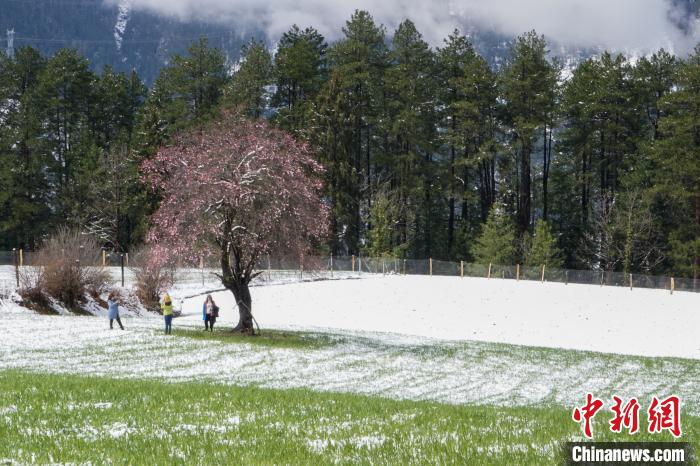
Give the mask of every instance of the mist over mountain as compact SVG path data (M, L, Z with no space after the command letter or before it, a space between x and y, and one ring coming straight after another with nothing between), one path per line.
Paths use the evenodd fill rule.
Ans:
M46 54L52 54L61 48L68 47L77 49L90 60L93 69L98 71L108 64L118 70L129 71L135 68L148 85L154 81L161 67L167 64L173 54L186 52L188 45L202 36L208 37L210 44L225 51L231 62L237 60L240 47L249 37L244 32L227 25L195 20L187 21L157 13L133 9L128 1L112 4L105 3L101 0L0 0L0 32L2 36L2 51L6 48L6 31L14 29L14 49L31 45Z
M472 0L450 1L389 0L385 2L372 2L368 0L321 2L314 0L282 0L265 2L243 0L0 0L0 33L14 29L14 48L30 45L50 54L63 47L75 48L88 57L94 69L99 70L106 64L124 72L135 68L149 85L174 53L184 53L189 43L205 35L212 45L223 49L232 65L238 59L240 46L251 37L263 39L273 48L279 36L293 24L316 27L330 42L342 36L342 26L355 8L368 9L391 35L396 25L405 18L413 20L428 42L437 47L452 29L457 28L468 34L477 49L492 65L497 66L507 57L509 41L522 32L534 29L546 36L550 44L552 55L560 57L564 63L577 63L581 58L606 50L622 52L635 57L663 48L679 55L687 54L699 40L698 3L694 0L620 0L613 2L602 0L535 0L524 2L517 0Z

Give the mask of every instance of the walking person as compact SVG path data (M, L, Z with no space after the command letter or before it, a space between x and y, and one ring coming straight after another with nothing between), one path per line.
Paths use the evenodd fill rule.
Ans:
M115 319L123 331L124 327L120 319L119 310L119 306L113 291L108 294L108 301L107 299L108 307L108 316L110 324L110 330L113 329L113 323Z
M173 307L171 298L167 292L163 297L163 301L161 305L162 313L164 317L165 325L165 334L171 334L172 332Z
M218 317L219 308L215 303L211 295L207 295L207 296L203 305L202 313L202 317L205 324L205 331L208 330L213 333L213 327L217 317Z

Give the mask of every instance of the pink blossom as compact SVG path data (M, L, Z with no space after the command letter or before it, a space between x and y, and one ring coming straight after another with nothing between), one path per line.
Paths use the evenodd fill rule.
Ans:
M183 260L195 264L202 255L220 258L222 254L233 255L231 262L249 275L260 257L267 254L298 257L307 253L312 243L324 239L327 233L329 212L321 197L323 167L313 159L308 147L282 131L272 128L264 121L249 121L226 113L223 118L202 132L192 132L180 138L173 147L164 148L142 165L144 180L163 197L160 206L151 219L152 227L146 238L163 261Z

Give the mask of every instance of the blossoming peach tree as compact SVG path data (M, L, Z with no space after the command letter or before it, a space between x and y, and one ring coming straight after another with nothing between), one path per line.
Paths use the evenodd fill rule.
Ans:
M250 121L225 113L222 118L203 130L186 134L178 139L174 145L162 149L142 166L145 181L158 192L162 200L152 218L147 240L153 247L155 260L165 261L177 259L196 263L201 256L215 257L220 264L218 276L225 288L232 292L239 309L239 322L233 330L253 333L252 300L248 285L260 273L255 266L267 254L300 257L307 253L314 244L323 240L327 233L329 210L322 198L322 167L315 161L306 145L297 141L289 134L270 127L263 121Z

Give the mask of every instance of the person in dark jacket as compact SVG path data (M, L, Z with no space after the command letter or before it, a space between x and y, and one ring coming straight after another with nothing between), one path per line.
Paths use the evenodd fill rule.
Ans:
M108 315L110 323L110 329L113 329L113 321L116 320L122 330L124 330L124 327L120 319L119 312L119 307L113 292L110 292L108 296Z
M217 317L218 317L219 307L215 304L211 295L207 295L202 310L202 318L205 324L205 330L213 331L213 327Z

